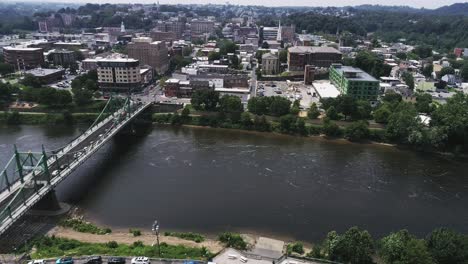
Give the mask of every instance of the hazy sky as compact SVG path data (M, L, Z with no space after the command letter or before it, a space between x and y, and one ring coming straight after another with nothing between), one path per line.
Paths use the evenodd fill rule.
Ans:
M368 0L228 0L231 4L254 5L281 6L349 6L365 4L396 5L406 5L419 8L421 7L428 8L434 8L455 3L468 2L463 0L391 0L393 1L385 0L376 0L372 1ZM175 4L182 3L205 4L209 3L218 4L225 3L227 0L160 0L160 4ZM72 2L95 3L153 3L158 0L133 0L135 1L127 0L76 0ZM66 0L48 0L48 2L67 2ZM43 0L28 0L31 2L47 2Z

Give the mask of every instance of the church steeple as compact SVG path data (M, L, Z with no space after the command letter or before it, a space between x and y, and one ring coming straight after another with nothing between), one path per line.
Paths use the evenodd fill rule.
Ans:
M281 24L281 20L279 20L279 23L277 35L277 41L282 41L282 31Z
M120 28L121 33L124 33L126 31L125 28L124 22L122 20L121 25L121 30Z

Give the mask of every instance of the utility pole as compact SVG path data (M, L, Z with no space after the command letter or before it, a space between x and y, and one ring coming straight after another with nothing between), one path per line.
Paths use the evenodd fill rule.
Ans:
M155 220L155 222L153 224L152 229L153 233L156 237L158 248L158 252L160 258L161 256L160 244L159 239L159 224L157 220ZM154 245L154 241L152 245L153 247Z

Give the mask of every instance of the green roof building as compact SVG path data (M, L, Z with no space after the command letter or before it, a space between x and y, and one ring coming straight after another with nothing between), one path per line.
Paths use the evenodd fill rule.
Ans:
M340 64L332 64L330 68L329 75L330 80L337 88L342 94L349 95L357 99L361 99L373 101L377 100L379 94L380 86L380 82L376 79L367 73L358 68L348 66L344 66Z

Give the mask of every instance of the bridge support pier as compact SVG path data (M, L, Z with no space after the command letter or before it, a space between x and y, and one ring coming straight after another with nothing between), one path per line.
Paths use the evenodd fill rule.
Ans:
M43 198L32 207L30 212L29 213L33 215L47 215L52 216L59 215L67 213L70 209L70 207L68 204L62 203L59 202L56 195L55 190L51 190L50 192L46 194Z

